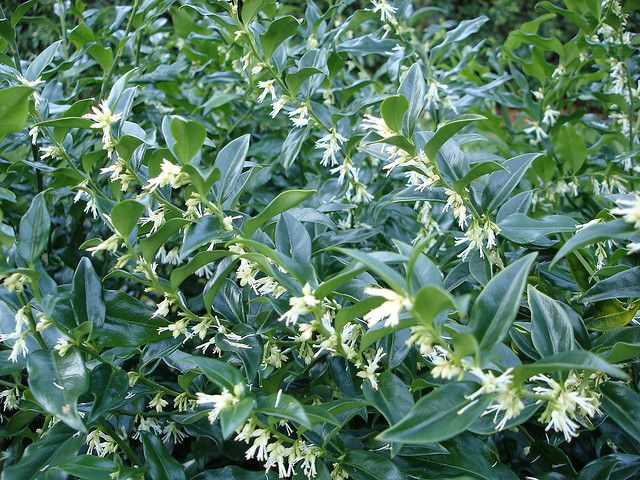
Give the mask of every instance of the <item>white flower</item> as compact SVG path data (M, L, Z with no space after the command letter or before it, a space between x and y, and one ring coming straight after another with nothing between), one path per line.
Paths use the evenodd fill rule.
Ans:
M479 250L480 258L484 258L484 254L483 247L486 240L486 248L490 250L496 245L496 235L500 232L500 228L494 223L487 220L482 227L475 219L469 228L465 233L464 237L456 239L455 244L457 246L465 243L469 243L466 249L457 256L463 260L465 260L470 252L476 249Z
M376 371L379 367L379 361L386 355L381 347L376 352L374 356L369 356L367 365L356 374L359 377L369 381L373 389L377 390L378 388L377 375ZM363 365L359 365L359 369L363 367Z
M91 455L94 450L99 457L104 457L109 454L116 452L118 448L117 444L113 438L97 429L87 433L85 442L88 446L86 454Z
M155 210L148 209L148 216L141 219L142 225L149 223L153 223L150 233L156 232L165 222L165 213L162 207Z
M26 86L32 88L34 88L44 83L44 81L41 77L37 77L35 80L31 81L27 80L26 78L19 74L16 77L16 79L21 85Z
M288 476L289 471L285 463L285 457L288 457L290 453L290 448L285 447L281 440L275 442L268 445L266 449L267 451L267 458L264 466L267 473L275 466L277 466L279 478L284 478Z
M174 189L186 184L189 183L189 177L187 174L183 173L181 167L172 163L168 159L163 159L161 166L161 171L159 175L151 179L144 188L150 192L154 192L157 188L169 185Z
M531 143L535 145L535 144L539 143L544 139L548 137L547 133L543 129L538 122L533 121L531 126L524 129L523 131L529 135L533 135L536 137L533 139L531 139Z
M98 244L97 246L85 249L90 252L94 255L96 253L101 251L116 252L121 242L121 238L116 234L115 234Z
M536 403L547 402L546 408L540 416L539 421L547 424L546 430L552 429L557 432L561 432L568 443L572 438L577 436L579 425L575 420L578 415L589 416L595 415L598 410L598 402L596 396L585 388L580 389L580 385L576 381L577 376L569 377L562 385L546 375L541 374L533 376L530 380L544 383L547 386L537 386L532 389L541 399Z
M30 278L18 272L16 272L9 275L3 280L2 284L8 291L13 293L20 294L24 291L26 284L30 282Z
M370 130L374 132L378 135L382 137L391 137L397 134L385 123L384 119L373 116L369 114L365 114L363 120L361 124L361 128L366 130Z
M20 394L17 386L0 392L0 399L4 399L3 402L3 410L6 411L17 409L19 404Z
M375 13L380 12L380 19L383 23L387 21L393 24L397 23L397 19L395 17L395 13L397 9L389 4L386 0L370 0L374 7L372 11Z
M276 80L268 80L264 81L258 81L258 87L263 90L258 98L258 102L262 103L269 94L273 103L276 101L276 95L274 85Z
M544 114L542 121L542 123L551 126L555 124L560 113L559 111L554 109L549 105L545 107Z
M240 215L236 216L225 216L222 220L222 225L224 230L228 232L233 231L233 221L242 218L242 217L243 216Z
M410 335L406 342L407 346L417 345L421 355L426 356L430 355L433 350L433 345L435 338L431 328L425 325L419 325L410 328Z
M341 184L344 181L346 177L356 177L356 171L351 161L348 157L343 160L343 163L334 168L330 169L330 173L338 173L339 175L338 179Z
M268 455L267 446L270 440L271 436L269 431L265 429L255 429L250 436L255 439L252 446L246 451L245 456L247 460L254 458L259 461L265 461Z
M230 392L227 388L223 389L221 393L212 395L199 392L196 393L196 401L198 405L209 404L213 404L213 408L208 415L208 420L212 423L217 419L222 411L236 404L240 401L240 395L243 389L242 385L235 385L234 392Z
M363 317L370 328L379 322L385 320L385 327L393 327L399 324L399 315L403 309L408 309L412 308L412 302L407 298L390 289L374 288L366 288L364 291L365 294L384 298L386 301L378 307L372 310Z
M440 83L435 80L436 79L432 79L429 83L429 87L426 96L426 108L437 108L440 104L440 100L439 91Z
M524 404L520 397L519 391L515 388L511 386L506 386L497 392L493 400L493 403L482 413L485 415L495 413L493 420L494 423L497 423L496 428L497 430L501 430L505 428L508 421L518 416L524 408ZM502 419L498 422L498 415L504 411Z
M439 346L435 346L428 359L434 364L431 370L431 375L435 378L451 379L456 377L462 373L462 369L450 360L448 351Z
M156 412L160 413L161 412L162 412L164 407L168 406L168 401L167 401L162 398L163 394L159 391L152 399L148 404L149 408L155 408Z
M286 325L296 325L299 316L310 313L316 306L320 304L320 300L315 297L310 285L308 283L303 286L301 297L291 297L289 301L290 309L281 316L279 320L286 322Z
M277 100L272 103L272 110L270 114L271 118L275 118L278 114L284 107L288 101L288 97L282 96Z
M182 319L172 323L165 327L161 327L157 330L159 334L168 331L172 333L172 337L176 338L188 332L188 324L189 326L188 320Z
M103 145L106 150L113 150L113 144L111 138L111 128L113 124L122 118L122 113L114 114L111 110L106 100L103 100L98 107L92 107L93 113L84 114L82 117L94 121L89 127L96 129L101 129L103 132Z
M634 195L634 199L625 199L623 198L615 200L618 207L610 210L611 214L623 216L624 220L628 223L632 224L634 228L640 230L640 196Z
M262 362L265 366L272 366L276 368L281 368L283 364L289 359L281 350L277 345L268 342L264 349L264 353L263 357Z
M339 134L335 128L332 128L328 134L316 141L314 148L323 150L323 155L321 163L324 167L329 165L334 166L338 164L336 157L336 154L339 150L341 144L348 140L345 137Z
M152 417L144 417L140 415L136 415L136 419L138 422L137 430L133 437L135 439L140 439L141 435L141 432L148 431L152 431L158 434L162 431L162 429L157 421Z
M450 208L452 208L454 217L458 220L458 224L461 229L464 229L467 221L467 210L462 197L458 193L451 189L445 188L445 193L448 197L445 206L443 207L443 211L446 211Z
M308 107L306 104L288 113L288 115L292 122L295 127L300 127L304 126L308 124L310 119L308 111Z
M73 343L69 342L69 338L60 338L55 345L54 348L58 353L61 357L64 357L70 348L73 347Z
M373 199L373 195L368 192L366 185L356 179L355 179L352 186L353 186L354 190L352 198L353 202L358 203L356 204L363 203L368 203Z
M552 74L552 78L556 78L562 76L564 76L566 73L565 65L559 64L556 68Z
M36 125L34 125L34 126L30 128L28 133L31 138L32 142L32 145L36 145L39 131L39 127Z
M56 146L48 146L40 148L40 155L42 160L49 158L56 159L60 159L64 157L64 151L60 147Z
M170 421L164 428L162 431L163 436L162 439L165 443L172 439L175 444L181 443L187 436L186 434L179 429L174 421Z

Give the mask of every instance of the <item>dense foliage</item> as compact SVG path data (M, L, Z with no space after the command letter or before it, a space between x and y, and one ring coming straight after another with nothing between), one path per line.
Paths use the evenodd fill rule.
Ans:
M542 1L534 16L501 39L483 37L496 28L486 15L457 22L441 21L442 9L399 0L276 3L272 0L136 0L113 6L31 1L0 9L0 420L0 480L49 479L257 480L266 478L371 479L628 479L640 477L639 311L640 306L639 39L631 26L640 2L611 0Z

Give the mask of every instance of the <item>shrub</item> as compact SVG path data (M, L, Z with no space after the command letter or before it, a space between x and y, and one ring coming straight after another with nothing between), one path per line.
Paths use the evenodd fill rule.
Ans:
M440 11L403 1L342 2L204 1L139 0L118 6L30 2L0 11L0 120L1 198L0 378L3 418L0 430L2 480L51 478L211 480L289 477L339 480L461 478L636 479L640 470L640 396L638 388L640 281L640 197L638 193L638 37L628 29L638 2L541 2L542 15L512 30L503 42L481 38L486 15L456 23L435 21ZM40 11L59 29L59 38L41 49L25 47L21 34L31 28L42 40L53 33L35 28ZM544 36L550 21L563 35Z

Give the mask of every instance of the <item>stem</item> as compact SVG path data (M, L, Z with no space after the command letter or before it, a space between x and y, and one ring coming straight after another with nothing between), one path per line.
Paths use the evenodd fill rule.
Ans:
M128 19L123 38L119 43L111 66L106 76L104 77L99 95L97 101L102 100L106 92L107 85L109 85L114 74L121 56L132 26L133 20L137 12L139 5L139 0L135 0L135 1Z
M58 0L59 15L60 25L63 43L64 51L63 55L65 59L67 58L68 40L67 34L66 19L66 9L63 0Z

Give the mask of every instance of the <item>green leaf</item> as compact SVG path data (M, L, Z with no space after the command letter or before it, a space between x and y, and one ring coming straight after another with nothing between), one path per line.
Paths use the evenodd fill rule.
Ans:
M197 356L191 356L183 361L193 364L196 367L200 368L206 377L220 388L225 388L230 391L233 391L235 386L243 383L243 377L240 371L227 363L212 358Z
M505 170L505 167L498 163L491 161L487 161L475 165L463 176L464 177L453 184L453 188L458 192L462 192L471 182L483 176L498 170Z
M486 117L481 115L467 114L468 115L463 115L442 125L425 145L424 147L424 151L426 155L431 161L435 162L437 153L441 146L461 129L468 124L475 121L486 120Z
M489 213L501 206L509 198L512 191L516 188L535 159L541 156L543 153L529 153L514 157L506 161L503 165L507 170L494 172L489 176L489 180L482 193L483 204L486 204L486 212Z
M560 370L565 371L571 370L601 372L613 377L621 379L628 379L627 374L617 367L611 365L600 357L590 352L581 350L573 350L575 351L564 352L546 357L532 364L523 365L515 367L513 371L514 381L521 381L529 378L534 375L541 373L554 373Z
M169 332L158 334L158 328L167 326L168 322L162 318L152 317L154 310L144 303L121 291L105 291L106 317L104 324L100 327L93 330L93 337L99 345L106 347L136 347L172 336Z
M379 275L381 279L385 281L392 289L401 294L404 290L405 284L405 280L399 273L392 269L384 263L373 256L369 254L355 249L339 248L334 249L346 255L347 255L366 266L370 270Z
M30 96L33 92L33 88L22 86L14 86L0 90L0 141L8 134L23 129L26 123L29 109Z
M28 210L22 218L20 222L19 234L17 241L17 251L19 255L32 265L46 249L48 245L51 222L44 197L44 191L34 197Z
M251 135L247 134L233 140L220 150L215 159L214 165L220 172L220 179L216 183L218 190L218 201L223 202L231 193L241 175L244 165L249 146L250 136Z
M234 405L224 409L221 411L219 417L223 439L228 439L235 431L239 427L249 418L253 410L254 402L252 398L245 398Z
M578 232L561 247L554 257L550 265L550 268L567 255L577 249L598 242L610 240L625 240L634 232L633 225L626 223L622 218L608 222L602 223L597 223L584 228Z
M417 292L413 307L412 312L418 322L426 326L433 326L433 320L441 313L446 310L455 306L454 298L442 288L436 285L426 285Z
M403 95L395 95L387 98L381 103L381 113L382 117L389 128L398 133L402 133L403 118L409 106L407 98Z
M300 263L310 263L312 247L310 235L304 225L298 219L286 212L282 212L276 225L275 234L276 249L280 252Z
M273 480L277 478L274 472L266 473L263 471L252 471L243 469L237 466L231 465L233 466L227 466L223 468L205 471L193 477L191 480Z
M101 327L104 323L106 315L106 308L103 297L101 282L94 269L88 257L83 257L80 261L73 276L71 293L72 297L71 301L77 324L80 325L85 322L89 322L93 327Z
M112 480L111 474L116 471L117 467L114 461L106 458L102 458L92 455L82 455L75 458L71 461L58 466L57 468L71 475L75 478L83 480Z
M531 319L532 323L531 330L532 340L535 347L542 357L546 357L558 353L574 349L576 345L574 338L573 329L571 321L562 305L550 297L540 292L530 285L528 288L528 300L531 313Z
M182 218L174 218L169 220L156 231L144 239L140 240L139 244L144 258L148 261L152 261L160 248L170 237L186 225L191 223L190 220Z
M129 387L127 374L119 367L106 364L100 364L91 371L89 391L94 397L94 401L90 416L90 421L97 419L113 408L120 405L125 402L125 398Z
M421 478L431 479L486 480L518 480L518 476L506 465L501 463L495 448L483 438L474 435L464 434L446 442L442 445L447 451L442 454L423 456L418 459L416 466L421 472Z
M116 204L112 209L110 213L111 222L118 233L124 238L127 239L135 227L138 221L144 212L144 206L137 201L128 199Z
M290 190L281 193L264 208L259 214L245 222L243 226L244 233L249 239L255 231L266 223L272 218L277 215L296 206L315 194L317 190Z
M298 91L303 82L312 76L318 74L325 74L325 72L318 68L314 67L303 67L294 72L287 74L285 78L286 83L289 90L292 95L295 95Z
M57 423L33 443L27 447L19 461L12 465L4 467L0 479L5 480L37 480L45 478L46 473L54 468L71 460L77 453L84 443L85 437L81 435L77 436L74 431L62 423Z
M534 242L541 237L550 234L556 234L564 232L575 232L576 221L570 217L561 215L551 215L535 219L529 217L522 213L512 213L497 224L501 228L500 235L513 242L526 245Z
M62 42L60 39L59 41L55 42L43 50L29 65L24 74L25 79L29 81L35 81L39 77L46 67L50 64Z
M260 37L260 41L266 59L269 60L278 46L286 39L296 33L300 22L293 16L288 15L276 19L270 23L265 34Z
M558 133L555 142L555 148L556 154L563 160L563 171L577 173L587 159L588 153L582 134L579 133L574 125L569 123L565 123L559 127Z
M373 389L369 381L363 383L363 392L366 400L378 410L385 418L390 425L394 425L407 415L414 404L414 400L407 385L399 378L391 372L385 371L378 378L378 390Z
M297 159L303 144L309 136L311 129L310 124L302 128L295 128L290 130L284 142L283 142L279 158L285 170L289 169Z
M640 394L623 384L616 382L606 382L600 388L603 395L601 399L601 405L603 409L620 427L624 432L633 437L636 441L640 442L640 403Z
M310 429L312 425L303 407L298 400L291 396L286 394L279 393L270 395L259 400L257 407L257 412L274 417L295 422L308 429Z
M426 86L422 72L419 63L414 63L409 69L398 89L398 93L404 95L408 102L408 109L406 115L408 134L410 137L413 132L417 119L425 104L426 90Z
M185 474L181 464L175 459L171 455L160 439L155 435L147 431L141 432L143 447L144 457L149 469L151 477L155 480L185 480Z
M29 353L27 365L29 389L37 401L47 412L55 416L71 427L82 432L87 431L77 410L78 397L87 391L89 384L89 380L82 356L76 348L71 348L63 358L55 351L46 351L40 350Z
M206 128L196 121L188 120L179 116L172 116L169 125L173 144L169 144L169 140L165 137L169 147L180 162L184 164L189 163L202 147L206 138Z
M583 301L588 302L596 302L604 300L623 298L640 298L640 267L634 267L618 273L597 283L584 294Z
M242 2L241 16L242 20L245 24L249 24L253 19L271 0L246 0Z
M526 282L528 273L536 257L536 253L531 253L516 261L500 272L489 281L476 300L470 313L469 325L477 339L482 350L489 351L504 339L514 321L520 305L520 301Z
M201 268L215 261L228 256L232 253L226 250L215 250L213 251L205 251L197 253L187 264L172 271L170 275L170 281L173 287L177 288L191 275Z
M384 456L375 452L364 450L351 450L345 456L340 466L355 480L406 480L405 476L391 460Z
M489 398L482 398L469 407L470 401L465 398L479 388L474 384L466 382L452 382L436 389L418 400L404 419L378 435L377 439L384 442L395 442L421 445L442 441L455 436L463 432L480 416L487 406ZM460 412L464 407L468 407L461 414Z

